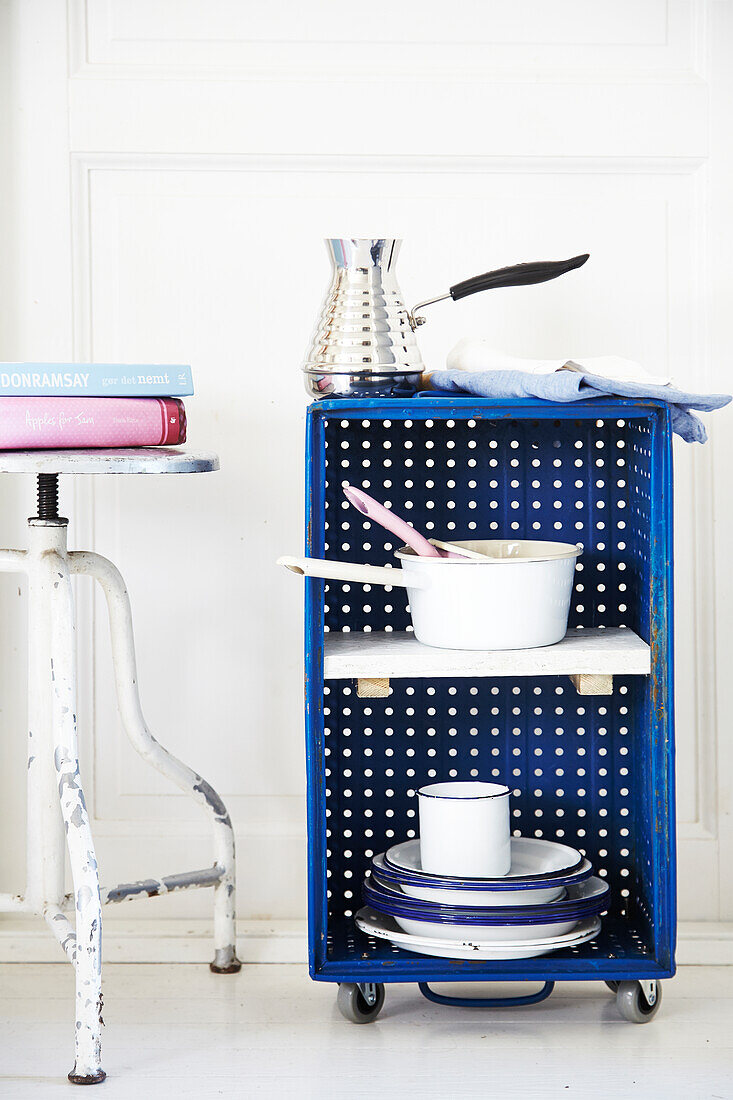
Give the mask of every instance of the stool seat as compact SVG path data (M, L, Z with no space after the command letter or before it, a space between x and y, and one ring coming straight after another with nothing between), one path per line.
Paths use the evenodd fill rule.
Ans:
M173 474L211 472L219 469L219 458L213 451L188 451L177 448L155 447L138 447L134 448L91 448L77 449L0 451L0 473L60 474L65 473L90 474Z

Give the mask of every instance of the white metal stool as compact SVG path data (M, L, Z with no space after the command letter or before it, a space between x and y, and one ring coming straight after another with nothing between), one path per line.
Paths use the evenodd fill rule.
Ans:
M235 950L235 857L233 829L222 799L205 780L162 748L145 723L139 700L130 601L122 578L114 564L94 552L67 551L67 520L58 514L58 475L62 473L191 473L218 470L217 455L163 448L107 450L0 452L0 472L35 473L38 481L38 516L28 520L28 550L0 550L0 572L22 572L28 575L29 615L27 831L27 884L24 896L0 895L0 911L27 912L43 915L76 970L75 1066L68 1079L77 1084L94 1084L106 1079L101 1064L101 906L135 896L152 896L193 887L214 886L214 960L210 968L217 973L234 973L241 969ZM100 889L93 839L79 771L76 722L75 633L71 575L87 575L100 582L108 607L118 706L124 727L137 753L211 813L215 856L213 867ZM64 840L69 849L74 893L64 894ZM76 909L75 928L64 913Z

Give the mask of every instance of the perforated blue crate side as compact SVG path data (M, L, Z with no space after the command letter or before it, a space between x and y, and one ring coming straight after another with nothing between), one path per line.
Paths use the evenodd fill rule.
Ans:
M672 731L669 630L671 473L667 411L648 404L602 403L596 407L434 402L419 401L312 409L309 418L309 551L312 555L384 565L392 560L397 541L345 503L341 490L344 482L362 487L436 537L531 537L583 543L569 625L631 627L653 646L655 667L652 677L615 678L613 697L578 697L569 681L556 678L392 680L389 699L359 700L352 681L322 681L322 630L411 630L405 590L309 580L307 599L307 667L311 968L315 977L339 966L389 966L400 974L441 965L399 952L352 929L353 912L360 907L360 884L372 854L416 832L416 789L433 778L501 779L513 786L513 826L518 833L559 838L582 849L612 886L613 899L600 941L557 959L514 964L514 973L553 973L583 977L604 969L617 975L625 964L665 973L673 966L674 916Z

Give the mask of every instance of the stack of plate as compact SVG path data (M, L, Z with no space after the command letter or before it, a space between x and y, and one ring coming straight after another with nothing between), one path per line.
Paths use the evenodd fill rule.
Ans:
M609 890L604 880L592 876L592 865L577 850L557 842L531 838L512 838L511 847L512 862L508 875L499 878L463 879L429 874L421 869L419 839L402 843L373 858L371 873L362 886L366 908L357 913L356 923L364 932L421 954L453 958L512 959L536 957L564 947L575 946L596 937L600 928L599 914L608 908Z

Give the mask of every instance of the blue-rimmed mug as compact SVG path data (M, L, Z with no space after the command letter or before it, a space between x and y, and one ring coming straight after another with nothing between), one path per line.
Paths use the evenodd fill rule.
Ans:
M451 781L431 784L418 790L421 868L431 874L475 878L501 877L509 872L511 864L509 788L500 784L477 781Z

